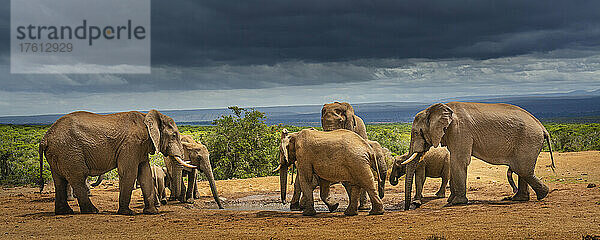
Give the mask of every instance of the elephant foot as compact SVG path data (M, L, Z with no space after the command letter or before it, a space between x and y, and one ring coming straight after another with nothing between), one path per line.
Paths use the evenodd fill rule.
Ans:
M546 197L549 193L549 188L547 186L543 185L542 184L542 188L534 192L536 192L537 199L540 200Z
M312 216L316 215L316 212L314 208L306 208L304 209L302 214L305 216Z
M360 205L358 208L358 210L363 211L369 210L371 209L369 205L365 204L364 205Z
M381 206L373 207L373 208L369 213L369 215L383 215L384 213L384 209L382 204Z
M186 203L193 204L194 202L194 198L187 198L184 203Z
M82 214L95 214L99 212L99 211L95 206L91 205L92 206L85 207L81 207L80 210Z
M68 206L64 207L58 208L55 209L55 215L69 215L74 214L74 211Z
M159 213L158 209L156 207L152 207L150 208L144 208L143 213L146 214L151 215L155 215Z
M327 205L329 212L334 212L339 207L339 203L333 203L335 204Z
M303 209L301 205L300 206L299 202L294 202L296 203L291 203L290 206L290 210L293 211L302 211Z
M127 215L131 216L137 214L134 211L128 208L119 208L117 212L118 215Z
M175 197L174 197L170 197L169 196L168 201L175 201L179 199Z
M353 216L358 215L358 211L356 209L352 210L354 209L347 209L344 211L344 215L349 216Z
M530 200L530 196L528 195L521 194L518 194L514 195L515 196L505 198L505 200L516 201L522 201L520 202L528 201Z
M438 192L435 194L436 198L444 198L445 196L445 192Z
M455 197L445 206L451 206L462 205L466 205L468 203L468 199L467 198L463 196L464 197Z

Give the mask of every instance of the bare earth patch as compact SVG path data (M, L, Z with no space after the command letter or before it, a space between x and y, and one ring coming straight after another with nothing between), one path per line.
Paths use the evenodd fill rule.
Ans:
M339 210L333 213L326 213L322 202L317 201L317 210L323 212L314 217L303 217L300 212L289 212L289 205L279 204L279 190L278 177L218 181L217 186L222 197L226 198L225 204L226 210L218 210L211 197L207 182L198 182L202 197L193 204L182 204L173 202L161 207L159 215L147 215L125 216L116 215L118 194L118 182L107 182L92 190L92 201L100 210L101 214L89 215L78 214L79 209L76 202L69 202L77 214L66 216L54 216L53 187L49 185L43 194L36 193L36 188L3 188L0 192L0 235L1 239L30 238L56 239L107 238L146 238L157 239L194 237L249 239L277 238L344 239L376 238L393 239L424 239L432 235L455 239L579 239L584 235L600 235L600 157L600 151L571 153L554 153L558 171L554 175L548 166L550 162L548 153L541 153L535 173L552 189L550 195L542 201L536 201L533 190L530 202L519 202L501 201L505 197L511 195L511 189L506 180L506 167L489 165L479 160L473 159L468 171L468 196L471 204L465 206L445 207L446 199L434 199L433 195L440 183L441 179L427 179L424 192L426 197L423 206L417 210L403 211L403 182L394 187L386 185L386 196L384 200L386 212L383 216L367 216L367 212L362 212L357 216L349 217L342 215L347 202L343 188L337 184L333 190L333 197L342 204ZM141 213L143 206L140 189L133 193L132 208ZM590 182L597 186L588 188ZM315 200L319 196L315 190Z

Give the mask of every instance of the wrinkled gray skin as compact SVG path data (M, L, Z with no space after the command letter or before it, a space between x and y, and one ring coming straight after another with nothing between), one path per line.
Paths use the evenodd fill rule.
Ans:
M415 178L416 192L413 203L416 207L421 206L422 192L426 177L433 178L442 178L442 182L438 191L435 195L436 197L441 198L445 197L445 190L450 177L450 154L446 147L439 147L437 148L432 148L424 154L421 160L417 165L415 172ZM390 176L390 183L395 186L398 182L397 179L406 174L406 164L401 164L409 158L408 152L406 154L396 157Z
M278 168L280 172L281 199L285 204L288 169L291 164L296 163L298 170L298 180L303 196L302 202L304 206L303 215L315 215L312 182L316 174L319 183L321 198L330 209L338 204L330 202L329 195L329 190L331 182L347 182L353 187L350 196L350 203L344 214L349 215L356 215L358 210L358 203L361 188L366 189L373 205L372 209L369 214L384 214L383 203L377 194L376 180L382 181L378 176L376 153L366 140L355 133L344 129L327 132L305 129L297 133L288 133L285 129L282 133L280 148L280 164Z
M378 182L377 188L379 197L382 198L384 197L385 187L385 180L387 176L387 161L392 158L391 152L386 148L382 147L378 142L374 141L367 140L367 141L375 152L379 171L378 170L379 177L383 180ZM294 189L293 196L291 201L290 210L295 211L299 211L303 210L304 202L300 205L301 198L301 194L300 185L298 179L298 175L296 175L296 179L294 183ZM310 183L311 188L314 191L319 184L319 179L315 175ZM352 189L351 185L347 182L342 183L345 188L347 192L348 196L350 196ZM335 211L339 205L337 203L328 209L332 212ZM361 190L361 194L365 192L365 196L367 191ZM328 195L323 198L327 199ZM359 205L359 210L362 210ZM361 195L361 200L363 196Z
M335 103L324 104L322 108L321 117L321 123L324 131L330 131L340 129L346 129L354 132L368 141L368 138L365 125L363 120L355 114L353 107L348 102L333 102ZM361 190L359 205L359 210L368 210L369 208L367 201L366 191ZM349 197L350 190L347 184L344 184Z
M88 189L88 195L91 196L91 193L89 189L91 187L96 187L100 185L103 180L104 176L105 175L100 175L95 182L91 184L86 180L86 185ZM74 201L76 197L78 196L74 195L72 186L68 182L67 191L67 200L70 201Z
M419 159L433 146L447 146L450 153L450 186L451 194L448 200L448 205L465 204L469 201L466 196L467 167L472 156L494 165L506 165L519 176L519 181L517 193L509 199L516 201L529 201L529 186L533 187L538 199L542 199L548 195L548 187L541 182L534 174L535 165L539 154L544 144L544 139L550 147L550 138L549 134L542 124L531 114L519 107L507 104L493 104L458 102L452 102L445 104L437 103L418 113L413 122L411 133L411 141L409 151L410 161L407 166L407 176L405 180L405 209L410 209L412 181ZM554 161L551 153L552 165L554 170Z
M168 174L171 178L169 185L171 192L171 198L177 198L180 202L189 203L193 203L194 199L199 197L197 183L196 179L197 173L196 169L192 169L184 167L172 158L165 158L165 164L168 170ZM208 180L213 197L220 209L223 209L223 207L217 191L216 183L214 178L210 160L209 152L205 145L200 142L195 141L191 136L185 135L180 136L184 151L184 160L188 161L197 166L199 170L205 174ZM188 178L188 183L187 192L183 180L183 174L187 174Z
M134 111L103 115L86 112L76 112L65 115L55 122L49 129L39 144L40 165L42 166L44 154L49 163L55 187L55 214L72 214L73 210L69 206L67 202L67 183L71 183L77 198L81 213L97 213L98 209L91 202L88 195L88 189L85 183L88 176L99 176L117 167L119 176L119 207L118 214L131 215L136 213L129 208L133 186L136 179L140 182L144 199L145 206L143 212L149 214L155 214L159 212L154 203L155 196L148 154L159 152L166 156L183 157L183 147L179 139L179 133L174 120L152 109L148 114ZM43 189L43 181L39 189Z

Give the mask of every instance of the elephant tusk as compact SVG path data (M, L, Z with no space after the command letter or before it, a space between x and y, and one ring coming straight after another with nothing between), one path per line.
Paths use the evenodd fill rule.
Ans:
M192 165L184 161L180 158L178 157L174 157L180 164L184 166L190 168L195 169L198 167L193 165Z
M282 165L278 165L278 167L277 168L272 171L274 172L278 172L280 170L281 166Z
M412 154L410 158L401 163L401 165L404 165L411 162L416 159L417 154L416 152Z

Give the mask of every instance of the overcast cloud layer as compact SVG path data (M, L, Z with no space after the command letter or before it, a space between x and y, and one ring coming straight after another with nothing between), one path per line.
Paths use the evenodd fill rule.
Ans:
M339 99L354 102L399 101L434 101L441 98L471 95L559 92L574 90L594 90L600 87L600 1L355 1L183 1L152 1L152 75L9 75L9 1L1 0L0 11L0 115L59 113L82 109L96 111L115 111L152 108L177 109L224 107L229 105L256 106L318 104Z

